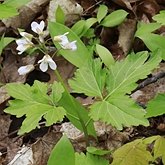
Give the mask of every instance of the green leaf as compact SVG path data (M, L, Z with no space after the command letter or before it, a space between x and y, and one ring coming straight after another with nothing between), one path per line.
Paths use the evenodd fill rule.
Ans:
M163 25L165 25L165 18L164 20L165 16L165 10L162 10L161 12L160 10L160 14L156 14L156 15L152 17L152 19Z
M97 21L97 19L95 18L90 18L86 20L85 23L83 30L80 36L81 37L85 36L88 31Z
M88 111L73 97L66 92L64 92L61 99L59 103L59 106L63 106L65 109L67 114L67 118L72 122L72 124L80 130L83 131L83 128L81 123L80 121L81 119L87 129L88 133L93 136L96 137L96 133L94 127L93 120L91 120L91 119L88 115Z
M82 36L81 33L83 33L84 25L85 27L86 21L84 20L80 20L74 24L71 29L74 33L80 37Z
M0 19L3 19L12 17L17 15L20 13L18 13L16 8L11 6L9 6L5 4L0 4Z
M8 37L4 37L4 35L3 35L0 40L0 55L1 55L3 50L7 45L13 41L14 41L14 38Z
M136 54L133 53L129 55L122 61L118 61L112 66L111 67L107 81L107 88L109 93L107 97L107 98L112 95L121 94L126 94L126 93L130 94L131 91L137 87L137 86L136 82L140 79L144 79L145 78L150 74L152 70L158 66L161 60L160 53L160 51L155 51L149 59L148 58L149 56L147 52L140 52ZM147 63L146 61L147 59Z
M62 121L62 118L63 120L65 113L66 115L65 110L63 107L55 107L51 109L49 109L49 110L44 116L44 117L46 120L46 126L50 126L58 121Z
M154 51L158 49L160 49L162 52L162 57L165 61L165 49L164 45L165 41L165 37L163 36L162 36L155 34L149 33L151 34L145 34L142 36L138 36L145 44L148 48L149 49L152 51Z
M105 65L109 68L111 68L109 67L115 63L113 62L115 62L113 57L110 51L106 48L105 47L98 44L96 44L96 50L98 54L102 60Z
M144 79L148 74L150 74L153 69L156 68L161 60L159 51L155 51L150 58L147 57L149 57L147 52L140 52L136 54L131 54L126 57L123 61L118 61L113 65L110 68L107 79L107 94L102 101L97 102L91 106L90 116L94 121L100 120L109 124L111 124L117 128L117 129L121 130L123 126L129 126L134 125L136 126L141 124L146 126L149 124L145 117L144 118L145 112L141 107L137 106L133 100L129 98L124 94L130 94L132 90L136 88L137 86L136 82L140 79Z
M72 80L69 80L69 83L72 88L74 92L81 93L83 93L87 95L88 96L97 96L101 98L103 98L102 94L105 83L105 78L106 74L105 70L102 69L102 64L99 59L97 59L91 62L87 65L85 65L76 71L75 76Z
M75 153L76 162L75 165L109 165L108 161L105 159L99 156L95 156L91 154L87 153L86 157L82 152L81 154Z
M147 32L147 34L152 32L160 28L162 26L158 23L152 23L146 24L148 23L139 22L137 26L138 28L135 34L136 37L142 36L146 34Z
M146 146L147 145L143 144L142 139L139 139L132 142L126 144L121 147L114 152L113 157L113 161L111 165L143 165L148 165L150 160L151 161L153 160L152 156L149 151L146 150Z
M91 60L91 55L86 47L83 43L79 38L72 30L65 26L56 22L49 22L49 30L52 38L54 38L54 36L61 35L67 32L69 32L69 34L67 35L69 39L69 41L73 41L75 40L77 41L76 46L77 44L77 49L76 51L66 50L60 50L59 53L70 62L74 65L78 67L80 67L84 65L86 63ZM59 44L56 42L54 42L55 46L59 49L61 48Z
M150 33L156 30L162 26L158 23L153 23L147 24L143 23L139 23L139 27L135 34L136 37L140 38L151 51L156 51L154 50L160 49L162 52L162 58L165 59L165 48L163 43L165 42L165 37L163 36L159 36L161 35Z
M57 22L63 24L65 23L65 14L59 4L56 10L56 15L55 13L56 19L55 17L56 21Z
M22 6L27 4L27 3L31 1L32 0L5 0L3 4L10 6L11 6L18 9Z
M119 10L117 10L113 12L104 18L102 22L101 23L102 26L107 27L114 27L122 23L128 14L127 12L121 9Z
M25 84L21 84L11 83L6 85L7 91L9 95L16 99L27 101L31 100L32 102L32 94L30 86L27 84L23 85Z
M75 156L73 147L71 143L65 135L60 139L60 140L55 146L51 153L48 161L48 165L75 165Z
M105 17L108 11L108 7L105 5L100 5L98 10L97 17L98 22L100 23L103 18Z
M162 157L162 161L164 165L165 163L165 138L164 137L160 137L155 141L154 148L154 159L159 158L157 157Z
M148 117L146 118L159 116L165 114L165 94L158 94L157 97L150 101L149 102L147 106L147 110L146 110L147 112L146 117Z
M111 152L110 150L105 150L99 149L95 147L87 147L88 154L89 153L95 155L102 156L108 154L112 153Z
M14 97L16 99L9 102L10 106L9 107L5 109L5 112L16 116L19 117L26 115L26 117L22 124L19 134L23 134L27 132L29 132L37 127L39 127L39 122L43 116L46 120L46 125L48 126L52 124L62 120L64 118L65 112L64 108L57 105L57 101L62 94L60 94L64 91L62 90L53 91L59 87L59 83L54 82L56 83L53 84L52 93L49 97L47 94L49 88L47 84L39 82L40 81L35 81L33 86L31 88L29 85L25 84L26 85L13 83L5 85L10 96Z
M75 153L75 165L89 165L89 163L87 161L86 155L83 153Z
M133 125L136 126L141 124L142 125L148 126L149 125L148 121L144 118L145 113L144 110L135 104L134 101L126 96L121 96L119 95L106 101L100 101L93 104L90 108L91 108L90 113L91 118L96 121L100 120L106 123L116 127L118 130L122 130L123 126L124 126L128 127Z
M145 144L151 144L152 143L160 137L159 135L155 135L157 136L152 136L144 139L143 142Z
M62 85L60 84L62 83L56 82L52 84L51 89L52 87L52 93L51 91L50 97L53 101L54 99L54 102L57 102L61 99L62 95L63 91L64 93L64 89Z

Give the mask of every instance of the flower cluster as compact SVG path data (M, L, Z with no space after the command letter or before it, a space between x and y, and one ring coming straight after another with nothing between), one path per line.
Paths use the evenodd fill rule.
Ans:
M16 40L17 45L18 45L16 49L19 51L18 54L21 54L27 50L27 49L35 47L35 45L32 41L33 37L33 35L26 32L20 32L20 35L23 37L20 39ZM62 35L59 35L54 37L54 41L59 43L62 49L70 50L73 51L77 50L77 48L76 41L69 42L67 35L70 32L67 32ZM44 21L39 22L41 23L33 22L31 24L31 30L37 34L40 44L38 45L41 45L45 43L44 38L48 35L48 31L46 29L44 32L45 25ZM45 53L44 57L40 60L38 61L39 67L42 70L40 71L46 72L48 69L49 66L52 70L56 70L57 66L55 62L53 60L48 53L45 52ZM35 69L34 65L28 65L24 66L21 66L18 70L19 75L24 75L30 72Z

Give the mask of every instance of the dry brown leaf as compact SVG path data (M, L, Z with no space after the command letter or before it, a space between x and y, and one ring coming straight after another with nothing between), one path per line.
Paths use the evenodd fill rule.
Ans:
M143 20L143 22L147 22L146 21L147 18L149 21L150 23L152 20L152 16L156 15L158 13L160 9L159 5L158 5L157 1L153 0L144 0L146 1L141 1L137 6L136 12L139 18Z
M2 86L0 89L0 104L4 103L4 102L10 98L10 97L7 92L5 86Z
M16 139L18 138L14 138L10 139L8 136L8 130L10 126L11 120L10 121L10 116L8 115L1 114L0 117L0 148L6 148L6 153L4 153L2 152L3 155L7 154L4 161L5 161L5 165L6 164L12 160L16 154L19 149L21 148L22 142L22 138Z
M55 15L57 7L60 6L65 14L66 18L66 24L71 24L77 20L80 19L80 16L83 12L83 8L77 3L75 2L77 1L71 0L52 0L51 2L50 0L48 15L48 20L53 21L55 21Z
M3 67L0 73L0 79L1 83L2 83L6 84L4 83L15 82L20 82L24 83L26 80L26 75L20 76L18 73L18 69L21 65L22 66L30 64L34 64L35 62L36 57L35 56L29 57L31 56L27 56L23 58L19 57L14 55L9 52L8 53L5 58L5 59L2 64L3 66Z
M136 20L131 19L127 19L126 21L121 24L118 28L119 32L119 37L118 42L124 53L124 55L128 55L127 54L130 50L132 46L134 38L134 34L136 30Z
M39 140L35 143L32 146L33 156L34 160L33 165L46 165L49 157L50 153L55 145L61 137L62 135L63 134L59 133L51 131L52 132L47 133L43 138Z
M29 25L34 19L38 14L39 13L41 13L45 7L49 2L51 0L33 0L26 5L22 7L19 11L19 15L15 17L8 19L3 20L3 22L6 26L7 27L18 28L22 28L26 29Z
M123 7L127 7L129 10L133 10L132 5L131 7L131 3L134 3L142 0L112 0L113 2Z

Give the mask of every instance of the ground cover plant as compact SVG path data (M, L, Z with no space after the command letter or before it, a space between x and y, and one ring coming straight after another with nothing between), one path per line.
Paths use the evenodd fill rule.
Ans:
M121 7L111 11L108 2L100 1L90 6L87 11L91 9L98 9L89 18L83 17L70 25L66 25L66 14L59 4L54 12L55 21L49 20L31 21L27 32L25 29L17 29L17 37L13 37L3 34L0 41L0 52L5 62L5 47L9 44L15 42L14 50L17 57L23 59L23 58L36 59L20 66L20 63L16 70L18 77L24 77L25 81L21 83L11 81L9 82L1 82L7 93L7 97L3 111L5 115L9 114L17 118L21 118L21 123L16 132L19 137L25 137L35 131L44 128L48 128L50 132L55 126L61 125L67 121L82 134L83 144L85 149L77 151L73 139L69 140L67 133L60 131L60 137L48 153L49 157L41 164L55 165L56 164L61 165L65 164L70 165L92 164L105 165L132 165L165 164L165 141L164 134L165 94L158 91L154 97L144 104L133 98L133 94L142 88L164 77L164 71L154 75L153 71L160 68L164 63L165 57L164 36L160 33L164 26L164 10L160 10L148 18L148 22L142 19L136 20L134 32L125 51L121 52L121 47L110 39L111 46L107 47L106 40L103 36L108 35L107 29L110 29L110 35L114 36L121 27L134 15L138 16L132 8L129 3L117 1L117 5ZM127 129L133 129L134 134L121 145L116 147L109 147L100 146L99 141L98 131L96 127L96 123L102 123L106 126L112 126L110 133L113 129L119 132L123 132ZM18 0L11 1L9 0L0 4L2 19L10 18L19 14L17 9L30 1L24 1L20 4ZM152 121L157 118L162 117L163 123L161 123L161 133L156 133L138 136L137 138L135 132L140 128L146 129L152 127ZM61 72L57 58L63 58L73 67L72 76L66 79ZM35 78L32 83L28 83L28 76L33 73L36 78L35 71L39 71L43 74L49 73L53 78L52 82L39 81L40 79ZM133 47L133 43L138 43L144 46L138 49ZM90 99L90 103L84 104L82 100L86 99ZM5 74L3 70L5 66L2 61L1 69L1 73ZM118 31L119 39L123 31ZM137 7L144 3L138 1ZM127 39L128 38L124 38L123 48ZM2 158L6 153L0 152ZM30 164L38 164L33 162L33 158ZM156 1L152 3L156 6ZM124 36L128 36L125 31ZM34 141L37 141L35 136Z

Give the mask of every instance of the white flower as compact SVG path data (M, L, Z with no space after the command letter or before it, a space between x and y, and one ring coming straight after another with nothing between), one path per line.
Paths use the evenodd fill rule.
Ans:
M21 54L29 48L33 47L34 44L29 40L25 39L27 38L24 38L16 40L17 45L18 45L16 49L17 50L19 51L18 54Z
M62 35L59 35L54 37L54 41L55 41L59 42L60 46L64 49L72 50L73 51L77 50L77 48L76 41L69 42L68 37L66 35L70 32L67 32Z
M73 41L71 42L70 42L66 44L60 44L63 49L66 49L74 51L78 49L77 48L76 42L78 41Z
M55 62L53 60L49 55L45 55L42 59L37 62L41 64L39 66L41 70L41 71L46 72L48 69L48 65L52 70L56 70L57 66Z
M27 40L31 42L31 41L33 37L33 35L26 32L20 32L20 35Z
M34 70L34 66L32 65L27 65L25 66L21 66L18 70L19 75L25 75L33 70Z
M68 43L69 43L68 37L66 35L70 33L68 32L64 33L63 35L59 35L54 37L54 41L59 42L59 43L64 45Z
M32 31L33 31L39 35L39 39L41 43L42 42L43 44L44 40L44 38L50 33L46 30L45 32L44 29L45 25L44 21L39 22L41 23L33 22L31 23L31 27Z

